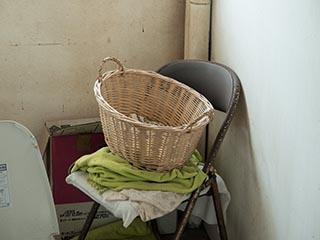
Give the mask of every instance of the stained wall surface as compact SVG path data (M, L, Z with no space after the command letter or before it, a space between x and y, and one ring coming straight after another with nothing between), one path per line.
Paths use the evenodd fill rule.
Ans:
M93 91L93 85L96 78L100 60L107 56L115 56L122 60L126 67L153 70L174 59L183 58L184 26L184 12L185 4L184 0L164 0L160 1L152 0L122 0L62 1L6 0L0 2L0 118L15 120L25 125L38 137L45 121L50 120L94 117L98 115L98 110ZM106 69L116 68L114 64L108 64Z

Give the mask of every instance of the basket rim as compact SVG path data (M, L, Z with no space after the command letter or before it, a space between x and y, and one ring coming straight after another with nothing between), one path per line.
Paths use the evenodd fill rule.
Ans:
M204 103L207 108L207 110L203 113L204 116L195 123L192 127L192 129L197 129L205 125L210 121L210 117L204 115L204 113L211 112L211 119L214 114L214 109L211 103L201 94L189 86L169 77L167 77L156 72L148 70L132 69L127 69L127 68L123 71L115 70L108 71L102 74L102 79L96 79L94 86L94 91L96 99L100 106L106 110L114 117L120 120L124 120L136 126L149 129L151 128L166 131L190 131L190 128L188 128L188 124L184 124L179 126L163 126L150 123L145 123L127 116L113 108L104 98L101 93L101 85L111 77L118 75L129 74L139 75L143 74L152 77L157 77L163 80L177 85L192 93L197 97Z
M103 105L99 105L103 108L109 112L107 113L111 115L115 118L120 121L125 121L130 124L137 127L146 129L159 130L169 132L185 132L190 131L187 124L182 125L178 126L166 126L158 125L150 123L142 122L126 116L126 115L120 113L120 115L111 111L109 110L111 109L106 109ZM196 130L196 129L200 128L208 123L209 123L210 119L208 116L205 116L192 126L192 129Z

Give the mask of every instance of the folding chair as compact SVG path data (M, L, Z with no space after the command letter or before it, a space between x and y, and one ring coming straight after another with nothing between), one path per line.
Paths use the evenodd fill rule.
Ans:
M193 88L206 97L211 103L215 109L226 113L222 124L211 147L211 149L205 158L206 160L203 170L209 177L204 185L211 185L213 199L218 223L220 238L223 240L227 240L227 234L220 200L215 171L213 164L219 149L229 127L235 112L240 95L241 89L241 85L239 79L233 70L226 66L221 64L206 61L194 60L177 60L179 61L172 62L160 68L158 72L163 75L173 78ZM176 240L181 239L184 230L193 208L202 188L200 187L192 193L180 224L174 238ZM206 153L209 148L208 143L209 128L207 125L206 132Z
M207 61L195 60L178 60L165 65L158 70L158 73L175 79L191 87L206 97L212 104L215 109L225 113L224 119L216 136L211 146L209 146L209 126L206 127L205 155L205 164L203 170L208 176L207 180L197 189L193 192L188 200L188 203L185 209L180 223L174 236L175 240L181 239L189 218L201 191L206 187L210 186L211 190L210 193L212 197L215 209L218 224L219 232L221 240L227 240L227 235L218 187L216 177L216 173L213 164L223 140L230 125L234 115L240 95L241 89L240 81L234 71L228 67L220 64ZM81 240L85 239L100 204L95 201L78 239Z

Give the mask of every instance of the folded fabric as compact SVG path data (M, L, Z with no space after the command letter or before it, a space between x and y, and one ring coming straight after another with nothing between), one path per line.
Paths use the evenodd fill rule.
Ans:
M118 221L89 231L87 237L86 235L86 240L156 240L156 238L152 231L151 227L149 223L143 222L138 218L136 218L129 227L125 228L122 225L122 221ZM77 237L71 239L76 240L79 238Z
M99 203L114 215L114 216L123 220L123 226L128 227L136 217L140 216L142 219L144 215L142 207L146 206L144 201L138 210L136 206L139 205L139 202L134 202L135 197L131 199L121 195L118 200L116 195L127 190L117 191L109 190L101 194L87 182L88 173L80 171L76 171L67 176L66 183L71 184L83 192L95 201ZM207 223L210 224L217 224L215 212L212 197L204 195L198 199L192 213L192 215L199 217ZM217 180L223 211L225 216L227 208L231 200L230 195L222 178L217 173ZM184 194L170 193L172 194L183 195L183 201L189 198L191 194ZM148 197L144 197L143 193L149 191L140 191L141 193L140 199L148 200ZM178 209L183 211L186 206L186 203L179 205ZM208 189L204 189L201 194L205 194ZM163 206L161 206L157 214L161 211L163 211ZM170 194L167 192L160 192L164 194ZM161 203L165 205L171 203ZM163 197L159 197L159 199L163 199ZM147 217L151 217L149 213ZM107 195L111 192L110 196Z
M138 213L142 221L148 221L166 215L174 210L180 205L183 200L187 199L187 194L183 194L171 192L157 191L148 191L132 189L124 189L119 192L117 191L109 190L105 191L102 195L102 199L107 202L108 201L129 201L132 206Z
M112 153L111 152L108 147L104 147L92 154L83 156L76 161L71 171L71 173L79 170L84 171L89 173L88 182L101 193L109 189L117 191L124 189L153 190L181 193L189 193L196 189L203 182L207 175L197 167L201 159L200 155L196 150L187 164L180 169L176 169L166 172L148 171L139 169L133 166L124 159Z

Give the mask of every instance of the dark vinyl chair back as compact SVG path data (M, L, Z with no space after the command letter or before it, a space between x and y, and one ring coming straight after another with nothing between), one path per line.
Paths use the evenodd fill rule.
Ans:
M195 60L178 60L162 66L157 72L161 74L177 80L191 87L206 97L211 103L215 109L226 113L224 121L217 135L216 141L212 147L209 156L211 161L213 161L230 124L239 99L241 86L239 79L233 70L224 65L207 61Z
M229 127L235 112L241 91L241 86L239 78L232 69L224 65L212 62L199 60L177 60L161 67L157 72L161 74L172 78L187 85L206 97L211 103L215 109L226 113L222 124L217 134L212 146L208 147L208 137L206 137L206 154L208 148L210 150L206 157L205 155L206 161L203 171L209 176L209 180L204 184L211 185L212 192L217 218L220 236L222 240L226 240L227 237L218 189L217 186L215 171L213 167L213 162ZM184 216L176 233L175 239L180 239L197 198L200 193L200 188L192 194L187 207L184 213ZM207 125L206 132L207 130L206 136L208 136L209 127Z

